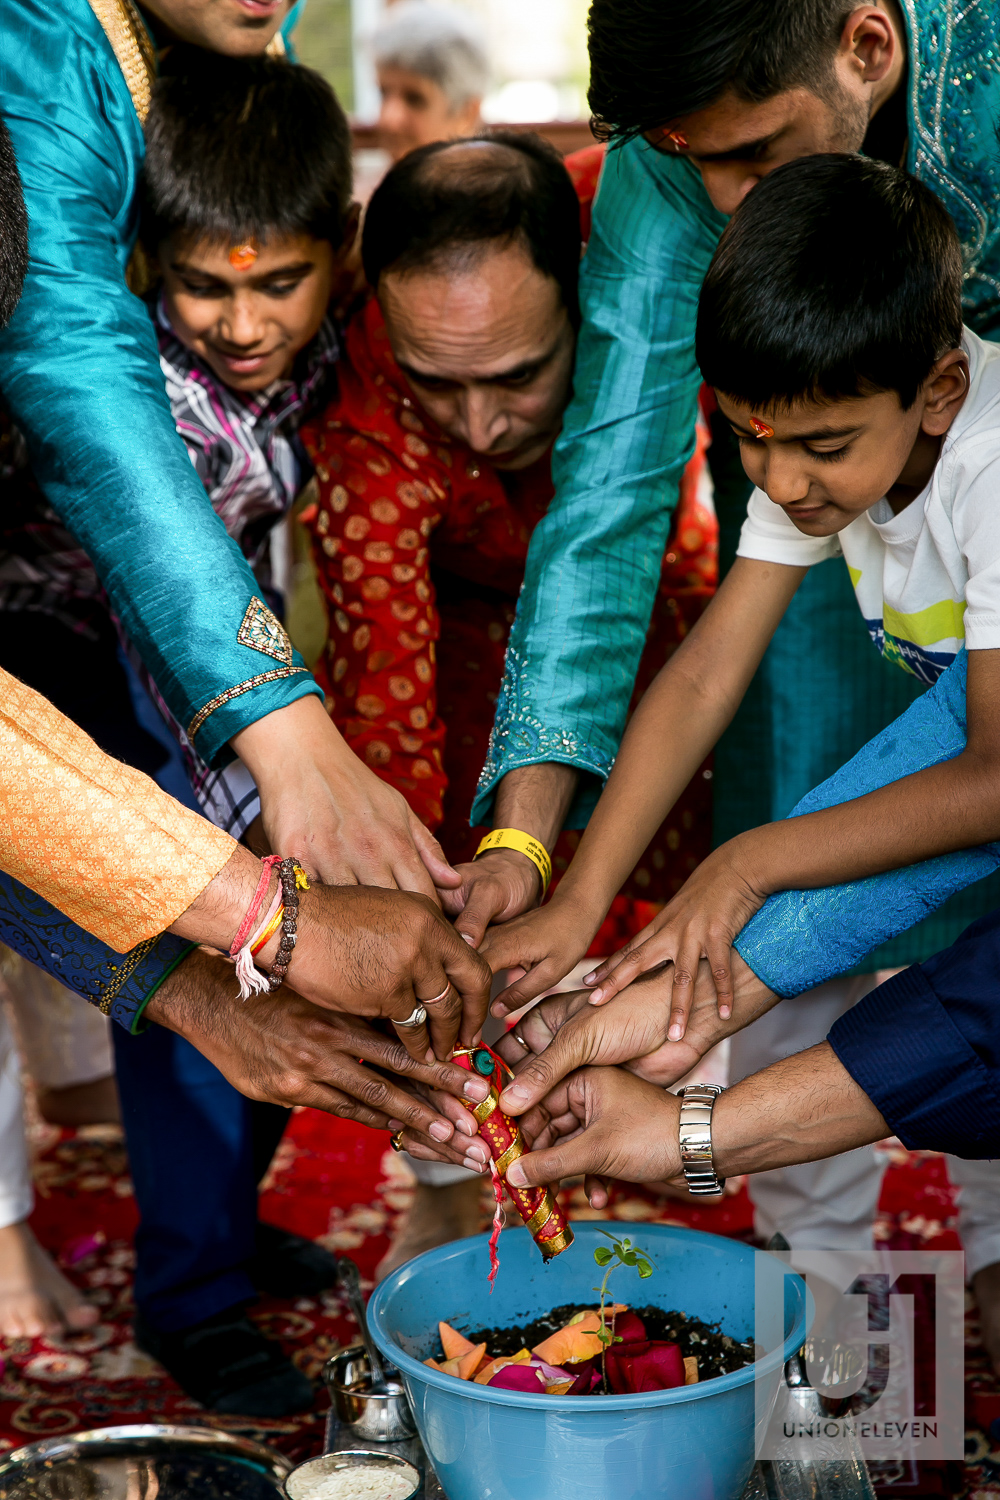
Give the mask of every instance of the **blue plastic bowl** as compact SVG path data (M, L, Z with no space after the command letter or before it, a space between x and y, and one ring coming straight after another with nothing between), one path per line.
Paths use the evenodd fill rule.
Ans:
M720 1236L660 1225L614 1223L611 1227L650 1251L658 1269L651 1280L641 1281L634 1270L617 1270L609 1288L616 1300L637 1306L651 1303L720 1324L735 1339L754 1337L756 1295L766 1296L774 1338L763 1346L770 1351L753 1365L701 1384L639 1395L572 1397L536 1396L487 1388L438 1373L421 1362L437 1352L439 1319L464 1330L524 1323L565 1303L597 1303L593 1289L600 1276L592 1256L596 1244L607 1244L597 1224L577 1221L575 1244L546 1266L525 1229L504 1232L500 1245L501 1267L493 1297L487 1296L487 1235L476 1236L424 1253L390 1275L375 1291L367 1313L377 1347L400 1369L422 1441L450 1500L733 1500L741 1494L753 1465L755 1423L762 1411L760 1394L755 1406L755 1381L763 1383L765 1411L777 1388L783 1363L805 1341L809 1298L803 1283L772 1256Z

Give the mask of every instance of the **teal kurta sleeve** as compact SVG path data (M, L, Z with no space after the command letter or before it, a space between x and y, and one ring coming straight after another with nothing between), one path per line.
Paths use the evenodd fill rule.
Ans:
M554 460L555 499L533 535L490 748L470 822L488 823L495 785L510 769L542 761L564 762L602 779L608 775L621 736L652 608L680 477L693 448L699 373L693 353L697 302L702 281L726 219L712 208L696 170L683 160L662 156L640 140L608 153L595 203L592 234L581 270L582 323L572 398ZM570 825L582 825L597 793L592 783L572 811Z
M28 206L30 265L21 304L0 340L0 388L5 405L26 435L35 471L50 501L92 558L115 610L182 726L191 726L198 750L209 762L238 730L317 688L301 661L268 627L253 601L257 590L251 571L210 504L173 424L146 307L126 288L125 271L136 233L136 188L143 155L143 136L123 76L87 0L4 0L0 62L0 106L14 143Z

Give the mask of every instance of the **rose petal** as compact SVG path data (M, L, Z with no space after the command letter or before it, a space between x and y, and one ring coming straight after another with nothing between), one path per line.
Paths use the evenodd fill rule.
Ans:
M685 1382L685 1371L679 1345L660 1341L649 1341L625 1346L613 1346L607 1350L606 1360L609 1385L614 1393L641 1393L682 1386Z

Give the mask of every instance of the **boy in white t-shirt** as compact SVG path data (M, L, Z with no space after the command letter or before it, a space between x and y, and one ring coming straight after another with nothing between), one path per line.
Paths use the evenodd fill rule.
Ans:
M583 956L614 895L671 806L730 721L794 593L810 565L842 553L875 644L885 655L930 684L968 647L967 742L960 754L841 804L750 830L717 849L635 942L587 977L600 1004L644 972L673 960L670 1039L682 1037L700 957L711 962L722 1016L731 1012L731 942L771 893L840 884L1000 839L1000 350L962 328L962 259L955 225L937 199L912 177L872 159L831 155L807 157L781 168L752 190L722 237L701 293L697 349L699 364L740 441L744 467L755 484L735 563L708 610L645 694L627 730L617 762L569 871L547 906L504 927L504 959L529 971L498 998L510 1010L550 987Z

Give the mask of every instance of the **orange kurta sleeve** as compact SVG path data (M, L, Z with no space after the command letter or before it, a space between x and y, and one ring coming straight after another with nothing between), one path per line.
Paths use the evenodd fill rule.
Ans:
M40 695L0 669L0 867L120 953L167 929L190 905L228 861L237 845L229 836L161 791L150 778L103 753L93 740Z

